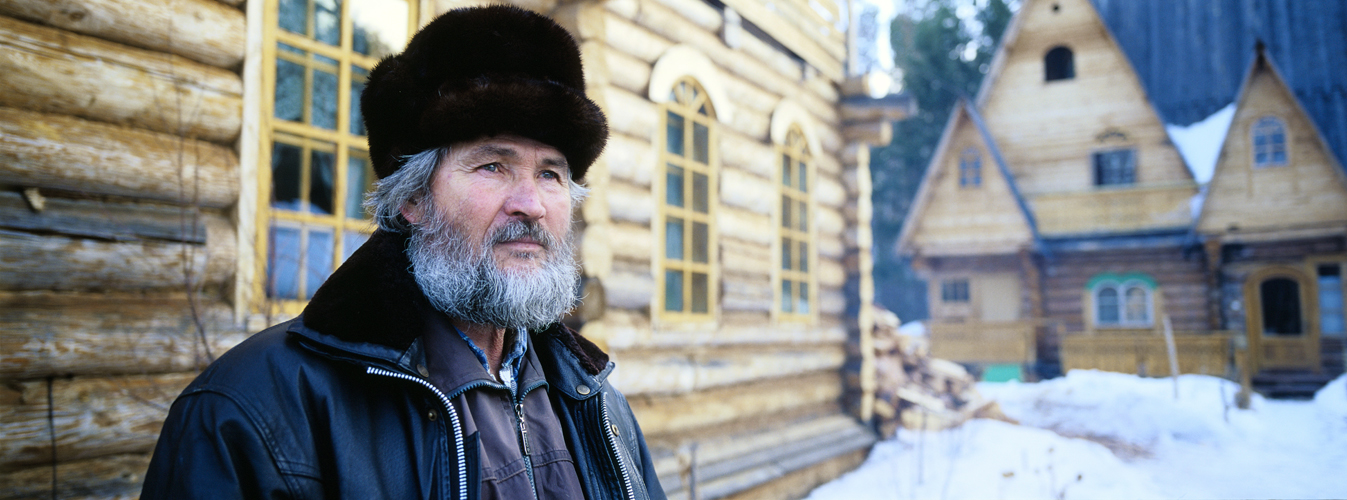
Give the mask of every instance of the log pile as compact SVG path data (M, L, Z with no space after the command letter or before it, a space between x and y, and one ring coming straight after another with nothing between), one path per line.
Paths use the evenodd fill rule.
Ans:
M873 332L877 381L874 412L883 436L891 436L899 426L910 429L940 430L955 427L972 418L992 418L1007 421L1012 421L1003 414L995 401L984 399L976 390L974 377L962 366L951 361L931 357L928 338L900 334L899 329L900 322L896 315L876 304L875 324Z

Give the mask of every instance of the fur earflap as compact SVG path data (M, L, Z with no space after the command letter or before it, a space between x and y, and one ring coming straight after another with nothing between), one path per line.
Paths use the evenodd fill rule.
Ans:
M586 97L579 47L567 31L546 17L514 6L496 6L455 9L435 19L412 38L404 52L381 61L371 72L360 102L368 133L371 159L379 179L399 169L405 156L462 141L508 133L530 138L556 148L567 157L573 179L579 181L602 151L608 136L607 120L597 105Z

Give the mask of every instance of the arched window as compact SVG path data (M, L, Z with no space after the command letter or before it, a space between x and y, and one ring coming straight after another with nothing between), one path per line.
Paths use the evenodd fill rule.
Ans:
M980 151L976 148L967 148L962 152L959 162L959 186L965 188L975 188L980 187L982 178L981 171L981 156Z
M1154 284L1148 277L1133 274L1125 276L1101 275L1092 280L1091 292L1094 309L1094 323L1099 326L1149 326L1154 324L1153 300Z
M1268 116L1259 119L1255 122L1251 130L1253 146L1253 164L1255 168L1262 168L1287 165L1287 153L1285 131L1285 127L1282 121L1276 117Z
M781 146L781 165L780 192L781 206L779 230L781 243L779 299L778 308L782 319L804 320L810 318L813 310L813 275L811 262L813 255L809 237L812 202L810 187L812 156L800 126L791 126L785 144Z
M675 83L664 106L664 146L661 154L664 186L657 225L663 241L659 278L661 316L677 319L709 318L715 298L716 233L714 223L717 188L714 109L705 90L691 77L682 77Z
M1045 77L1045 81L1050 81L1072 79L1075 77L1073 54L1071 50L1064 46L1057 46L1048 51L1044 57Z

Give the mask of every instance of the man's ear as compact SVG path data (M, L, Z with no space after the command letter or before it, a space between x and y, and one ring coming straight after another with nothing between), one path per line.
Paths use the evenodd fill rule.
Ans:
M419 223L419 219L421 214L421 210L417 203L417 200L413 199L408 201L401 206L400 211L403 218L411 224L415 224Z

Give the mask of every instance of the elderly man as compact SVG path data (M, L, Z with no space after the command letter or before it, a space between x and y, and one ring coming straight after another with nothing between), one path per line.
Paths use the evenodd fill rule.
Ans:
M508 6L454 10L433 21L412 39L404 53L382 61L371 74L361 102L379 186L369 202L381 227L317 292L300 317L258 333L213 363L185 390L172 407L145 480L143 498L477 498L640 499L664 497L639 428L625 399L606 380L614 366L597 347L556 321L576 304L577 267L570 233L573 209L586 190L578 184L607 141L607 122L598 107L586 97L578 47L567 33L547 18Z

